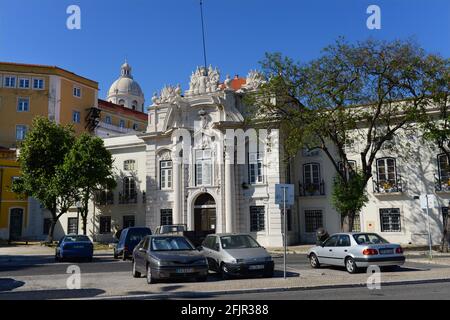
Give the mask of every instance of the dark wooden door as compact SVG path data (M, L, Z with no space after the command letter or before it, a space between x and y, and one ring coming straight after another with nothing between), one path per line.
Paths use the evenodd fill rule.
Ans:
M215 230L216 228L216 209L214 208L203 208L199 209L195 209L194 213L195 215L195 231L208 231Z
M23 209L12 209L10 215L10 240L18 240L22 237L23 217Z

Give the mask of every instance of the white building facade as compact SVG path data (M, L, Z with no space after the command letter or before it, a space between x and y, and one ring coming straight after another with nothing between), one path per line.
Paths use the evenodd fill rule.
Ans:
M91 209L90 229L97 241L111 241L115 231L131 225L148 226L153 230L162 224L184 224L192 231L240 232L252 234L263 246L276 247L283 244L282 228L284 220L283 210L275 202L275 184L286 183L295 185L295 204L286 213L289 243L314 243L316 229L323 226L329 233L340 232L341 218L332 205L331 197L335 168L321 151L299 152L295 158L287 160L283 150L283 141L277 130L256 130L257 142L253 143L251 131L242 131L246 137L227 140L227 130L233 130L239 137L239 129L243 129L245 107L242 100L246 92L257 89L264 80L255 72L251 72L244 85L237 89L229 78L220 84L218 70L199 68L192 75L189 90L182 95L180 86L164 88L160 94L153 97L153 104L149 109L147 133L104 139L106 147L113 153L118 184L117 190L105 192ZM376 233L391 241L403 244L426 245L430 228L433 244L440 244L444 219L448 212L450 197L450 176L448 159L432 145L423 141L419 134L401 133L379 153L373 167L373 178L368 182L367 192L369 201L355 221L355 230ZM423 194L434 194L437 200L429 215L422 209L418 197ZM361 167L358 148L356 144L348 147L348 154L355 168ZM244 156L239 155L239 150L244 150Z

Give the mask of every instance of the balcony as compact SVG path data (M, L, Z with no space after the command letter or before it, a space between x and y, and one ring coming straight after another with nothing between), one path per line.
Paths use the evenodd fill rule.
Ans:
M435 174L435 191L441 193L450 193L450 179L443 179L439 176L436 176Z
M101 121L99 121L98 124L97 128L102 128L107 130L110 131L122 134L138 133L135 130L118 126Z
M373 181L373 192L378 195L385 195L383 194L391 195L400 194L404 192L404 189L402 179L400 175L397 175L395 180L379 180L374 178Z
M100 191L95 194L95 204L98 206L114 205L114 195L112 191Z
M125 194L119 193L119 204L137 204L137 193L128 194L128 193Z
M303 184L299 183L300 196L302 197L317 196L324 196L325 194L325 184L323 180L319 183L315 183Z

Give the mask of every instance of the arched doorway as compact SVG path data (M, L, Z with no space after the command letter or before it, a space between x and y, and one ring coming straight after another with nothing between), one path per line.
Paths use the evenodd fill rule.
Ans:
M209 193L204 193L199 196L196 200L194 204L194 231L211 231L215 232L216 226L216 204L214 199Z

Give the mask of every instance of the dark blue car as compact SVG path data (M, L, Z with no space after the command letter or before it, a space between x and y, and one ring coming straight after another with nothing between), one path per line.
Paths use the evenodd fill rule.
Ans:
M67 259L85 259L89 261L93 261L93 244L90 239L86 236L82 235L67 235L62 238L59 242L56 248L55 253L55 261L63 261Z
M117 259L121 257L124 260L130 259L133 253L134 248L140 243L143 238L147 236L152 235L152 233L150 229L146 227L132 227L124 229L121 233L119 241L114 249L114 258Z

